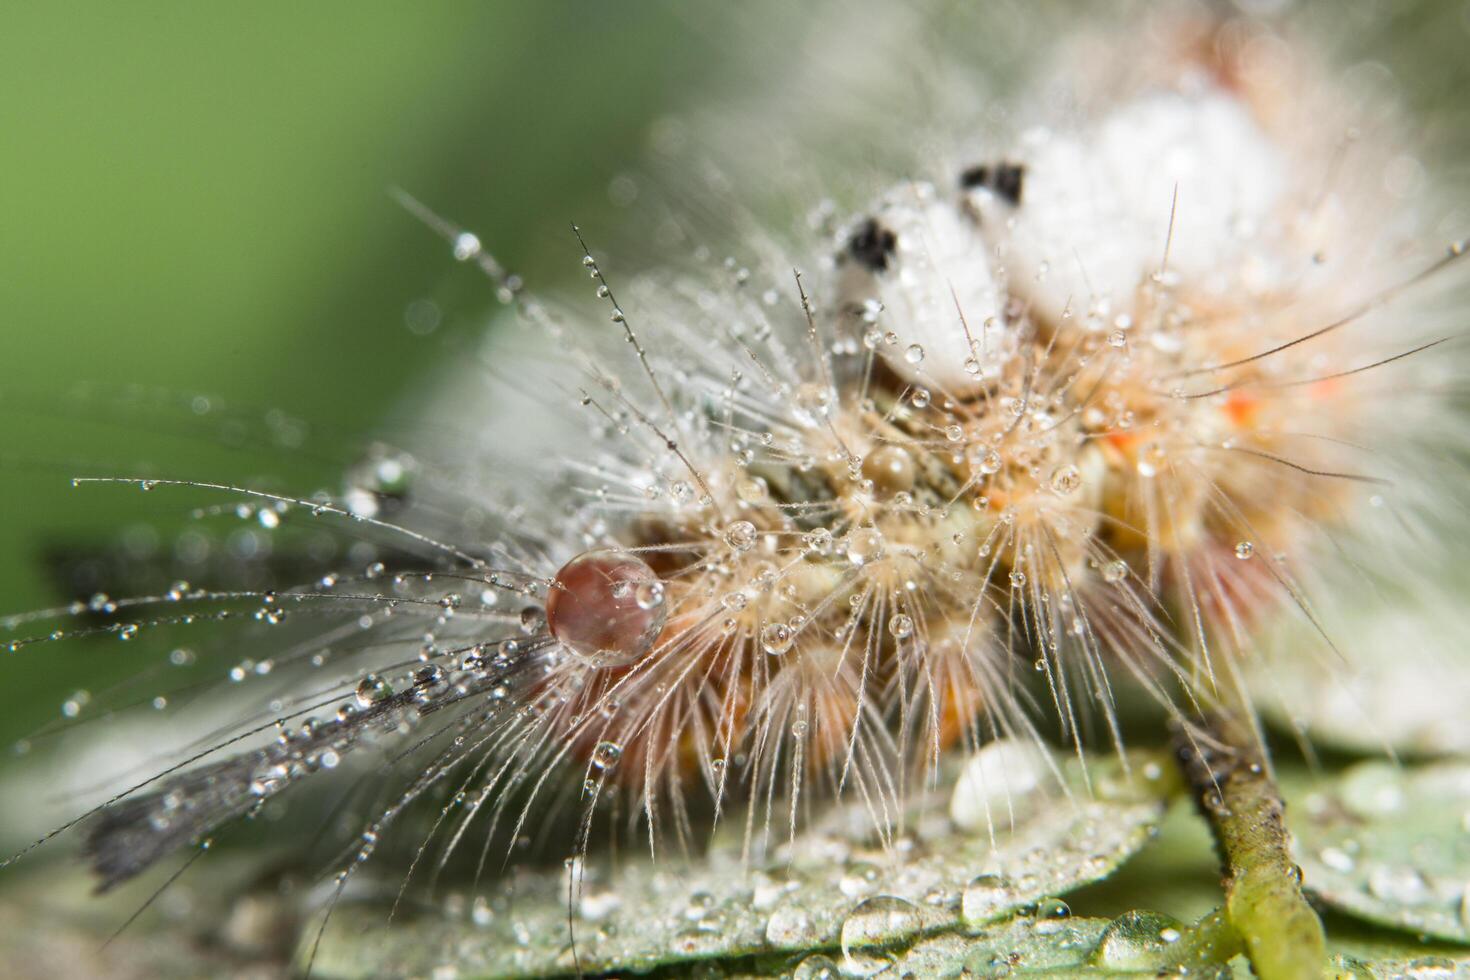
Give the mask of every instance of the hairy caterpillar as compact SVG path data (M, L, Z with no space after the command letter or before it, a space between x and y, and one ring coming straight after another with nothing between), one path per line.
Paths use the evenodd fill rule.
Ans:
M132 599L97 598L94 625L37 632L40 615L16 617L15 654L89 630L136 640L207 614L252 620L263 651L229 664L231 714L166 772L150 772L78 827L104 888L119 884L292 792L350 771L365 746L384 746L388 767L335 866L337 894L419 807L429 826L408 836L407 874L465 863L487 876L518 850L589 861L630 835L698 857L710 824L737 826L744 854L759 862L843 800L861 810L878 841L899 847L916 801L941 784L948 763L999 743L1017 750L1003 770L1015 781L1059 782L1061 764L1035 744L1054 740L1080 758L1124 747L1118 690L1140 689L1171 718L1211 780L1230 775L1218 752L1261 753L1245 670L1262 658L1262 630L1278 617L1297 618L1329 657L1338 638L1318 621L1316 596L1333 585L1324 559L1349 532L1370 538L1397 476L1429 470L1441 388L1454 380L1432 294L1463 250L1430 248L1384 184L1399 156L1378 140L1349 139L1352 114L1259 22L1189 9L1155 24L1148 56L1135 65L1104 58L1069 77L1068 98L1021 101L1027 115L981 136L960 121L949 154L886 178L795 245L753 234L723 272L663 275L623 286L612 259L580 244L596 305L532 297L465 231L406 199L576 370L544 385L542 405L586 420L545 438L559 459L521 500L501 491L527 479L444 453L371 452L336 498L150 477L104 477L159 493L214 491L279 538L322 525L375 539L383 554L303 583L219 590L183 584ZM951 801L950 819L977 828L1010 822L983 765L966 774L981 804ZM1390 510L1395 527L1436 520L1411 498ZM569 919L582 888L576 863L568 885ZM1374 573L1387 574L1396 559L1376 550Z

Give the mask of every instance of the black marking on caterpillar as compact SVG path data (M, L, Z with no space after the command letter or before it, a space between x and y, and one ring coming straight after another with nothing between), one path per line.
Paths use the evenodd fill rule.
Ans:
M1024 165L1005 162L994 164L983 164L972 166L964 170L960 176L960 186L967 191L984 187L1016 207L1021 203L1025 171Z
M850 237L847 244L846 253L872 272L886 271L889 264L889 258L896 249L897 240L894 232L878 223L876 219L867 218Z

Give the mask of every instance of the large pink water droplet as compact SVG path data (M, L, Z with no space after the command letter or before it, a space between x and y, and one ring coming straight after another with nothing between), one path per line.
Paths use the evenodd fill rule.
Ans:
M617 666L632 663L647 653L657 639L667 617L663 584L651 567L635 555L617 550L586 551L565 564L557 573L548 594L546 606L547 625L554 637L569 649L598 666Z

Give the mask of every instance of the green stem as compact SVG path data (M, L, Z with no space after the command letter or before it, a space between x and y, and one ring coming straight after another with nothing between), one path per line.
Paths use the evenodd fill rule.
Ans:
M1320 980L1327 968L1326 941L1321 921L1301 891L1299 870L1289 852L1282 797L1266 766L1254 732L1238 712L1223 711L1209 716L1192 738L1183 731L1176 732L1175 741L1179 762L1200 810L1211 826L1223 865L1227 916L1242 940L1254 972L1262 980Z

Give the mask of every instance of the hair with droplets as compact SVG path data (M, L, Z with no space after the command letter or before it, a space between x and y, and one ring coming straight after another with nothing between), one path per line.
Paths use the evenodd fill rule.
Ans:
M1433 487L1464 439L1445 397L1463 361L1441 290L1463 253L1384 185L1405 133L1358 131L1360 104L1334 87L1333 69L1292 26L1184 6L1147 14L1147 51L1131 63L1093 59L1056 72L1045 58L1001 116L963 63L943 63L934 132L876 127L906 165L876 174L850 206L826 203L799 232L776 234L730 200L748 165L735 158L696 191L743 231L729 248L745 257L710 272L682 225L669 234L690 256L634 280L573 228L594 297L532 295L469 232L404 193L400 202L485 276L543 354L508 370L535 390L536 421L481 420L459 385L441 406L447 418L508 429L509 464L435 445L374 446L335 498L298 496L198 480L79 478L230 501L198 514L239 513L286 541L325 531L377 542L360 569L253 587L192 586L11 616L12 651L98 633L144 639L164 625L205 624L231 658L212 725L167 744L173 758L45 838L77 826L101 890L113 888L307 784L339 779L361 820L337 847L335 897L411 811L405 878L463 863L479 880L533 854L594 859L626 835L698 855L713 826L733 822L753 860L794 836L835 801L854 803L885 844L903 835L913 804L987 744L1062 745L1079 759L1126 747L1119 705L1138 692L1189 740L1213 745L1208 717L1256 702L1272 656L1331 662L1344 640L1321 607L1356 567L1379 579L1410 575L1453 518ZM1299 624L1292 650L1271 649L1280 622ZM1032 757L1056 776L1061 761L1045 750Z

